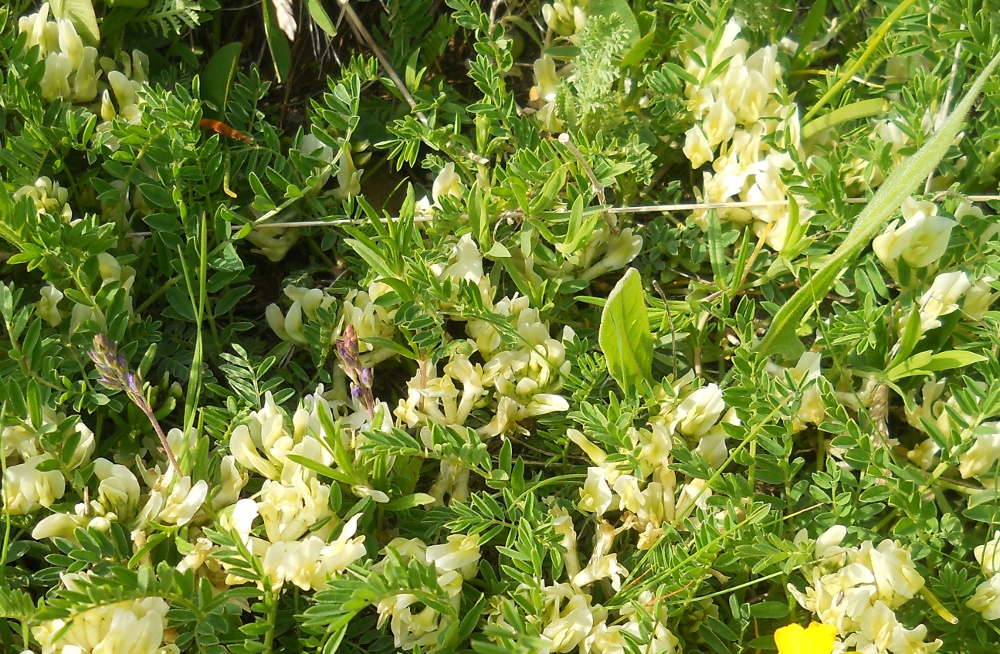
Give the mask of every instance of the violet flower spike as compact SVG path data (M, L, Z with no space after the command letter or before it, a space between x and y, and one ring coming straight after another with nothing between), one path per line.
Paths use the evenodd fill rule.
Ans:
M128 362L124 355L118 352L117 345L104 334L99 334L94 337L94 347L88 353L100 376L98 382L111 390L123 391L127 396L149 419L161 443L163 449L171 465L179 477L183 476L180 467L156 418L152 409L141 390L142 384L140 377L128 369Z
M336 341L338 355L345 373L351 380L351 394L355 399L359 399L371 417L374 418L374 409L375 405L374 396L372 392L373 372L370 368L365 368L361 366L357 332L350 322L345 328L341 338Z

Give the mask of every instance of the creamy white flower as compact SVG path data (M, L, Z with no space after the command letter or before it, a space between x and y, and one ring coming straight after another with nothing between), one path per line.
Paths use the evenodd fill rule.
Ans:
M714 382L696 390L687 396L676 409L675 415L677 431L689 436L703 436L713 427L726 408L721 389Z
M285 541L272 544L265 553L262 565L269 576L274 588L278 588L284 582L289 582L306 591L323 588L331 577L342 572L365 554L364 536L354 537L361 514L357 514L345 523L340 535L336 540L328 544L316 536L310 536L302 541Z
M200 480L192 484L191 476L185 476L176 482L163 502L163 508L158 512L157 519L165 523L182 526L190 522L203 505L208 493L208 486L206 480Z
M845 551L841 544L847 532L847 527L842 525L834 525L825 531L816 539L815 546L815 552L817 559L832 559L838 556Z
M578 506L582 511L592 512L599 516L603 515L611 506L613 495L607 479L605 468L593 466L588 468L587 478L580 492L581 496Z
M983 572L988 577L994 576L1000 569L1000 531L996 531L993 538L985 544L976 546L974 550L974 555L977 561L981 564Z
M224 455L220 464L220 481L217 487L218 489L211 501L213 509L217 510L235 503L239 498L239 493L249 480L249 475L240 470L233 455Z
M159 598L151 597L146 599L121 602L88 610L76 615L70 623L61 619L45 622L31 630L40 645L42 654L159 654L166 625L167 602Z
M50 102L59 98L69 98L71 91L69 80L69 76L74 70L70 59L67 55L60 52L56 52L48 55L45 60L45 71L41 83L42 98Z
M704 132L699 125L695 125L686 132L685 143L683 148L683 152L690 161L693 169L699 168L705 163L714 160L714 153Z
M57 327L61 322L63 318L58 309L58 303L64 296L62 292L54 286L50 285L41 289L40 293L41 298L36 304L35 315L44 320L52 327Z
M534 101L541 101L547 103L552 103L556 98L556 94L559 79L556 70L555 61L550 55L545 55L534 61L533 68L535 77L537 84L530 90L530 98Z
M590 280L615 270L622 268L630 262L641 252L643 241L642 237L630 228L625 228L615 235L610 236L607 241L605 255L598 261L580 274L581 279Z
M277 481L265 481L257 500L258 510L263 520L268 540L273 543L297 540L318 522L333 515L329 507L329 487L322 484L314 477L298 474L288 483Z
M305 337L303 315L311 319L316 319L318 308L332 306L334 298L325 294L321 289L312 289L288 285L283 290L286 296L293 301L287 313L283 314L277 304L270 304L265 311L265 317L270 327L279 337L300 346L308 346L308 342Z
M626 510L636 514L643 512L646 500L639 486L639 481L634 475L622 474L614 482L612 488L619 497L619 510Z
M708 143L711 148L715 147L719 144L732 138L736 125L735 116L731 110L724 101L718 100L709 110L704 123L704 133Z
M962 308L963 316L971 320L980 320L983 316L990 308L996 294L991 284L996 281L992 276L986 275L974 284L965 294L964 300Z
M594 625L594 616L585 596L575 593L563 609L554 611L554 619L549 620L543 630L542 635L551 642L551 652L569 652L576 648L590 632Z
M914 268L926 267L936 262L944 253L947 248L952 228L958 223L950 219L937 215L937 207L933 203L925 201L917 201L911 197L904 200L902 207L904 222L900 226L898 220L892 222L881 235L874 239L872 245L873 250L882 262L892 270L900 257L910 266Z
M97 97L98 90L96 65L98 57L98 52L96 48L87 45L83 50L83 58L76 71L71 77L72 87L71 100L77 103L90 103Z
M40 49L40 56L44 58L49 52L59 49L59 40L58 24L54 21L49 21L49 3L44 1L36 13L20 17L18 21L18 32L27 33L26 47L30 48L37 45Z
M361 176L363 172L355 167L351 151L351 147L349 143L345 143L341 150L338 162L338 174L337 172L338 187L334 192L335 197L342 200L358 195L361 191Z
M48 507L64 496L66 480L60 470L40 471L37 467L44 462L52 460L51 456L44 454L29 458L23 463L8 467L4 473L2 490L4 506L12 515L23 515L34 511L42 507Z
M126 467L103 458L99 458L94 461L94 474L99 479L97 500L106 512L112 512L122 519L127 519L136 514L141 490L137 477Z
M428 563L433 563L439 573L455 570L459 570L467 579L475 575L475 567L480 558L479 535L475 534L467 535L455 534L449 536L446 543L427 547L425 556Z
M973 446L959 456L959 470L963 478L967 478L988 473L1000 457L1000 422L988 422L977 427Z
M940 325L939 317L949 314L958 309L958 300L972 286L965 272L957 271L937 275L930 289L921 297L920 304L921 330L926 331Z
M863 543L857 556L858 560L870 567L874 575L879 597L890 608L896 608L915 596L924 587L924 580L913 564L909 551L901 547L895 542L887 539L882 541L875 549L870 541Z
M185 572L189 570L197 570L205 564L209 556L215 547L214 543L209 539L205 537L198 537L194 544L188 545L191 549L186 553L181 561L177 564L176 569L181 572Z
M86 528L91 521L88 516L75 514L55 513L39 521L31 532L31 537L36 540L41 540L45 538L62 538L73 539L73 534L77 528Z
M256 252L263 254L272 262L281 261L298 240L300 234L298 229L292 228L285 229L269 229L265 230L255 229L247 235L246 240L257 246ZM283 340L289 340L286 336L279 332L269 320L269 324Z
M981 613L986 620L995 620L1000 619L1000 575L995 575L983 582L978 586L974 595L966 604L970 608Z
M587 566L572 578L572 583L580 588L600 579L610 578L612 588L617 592L621 587L621 576L628 576L628 570L618 563L616 554L611 552L615 535L615 528L607 522L602 522L598 529L598 535L591 558Z

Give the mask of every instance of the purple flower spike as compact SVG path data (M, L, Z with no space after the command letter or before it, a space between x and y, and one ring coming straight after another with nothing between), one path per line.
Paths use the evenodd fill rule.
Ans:
M104 334L99 334L94 337L94 347L89 352L89 356L94 363L99 375L98 382L111 390L122 391L147 416L158 436L169 461L179 477L183 476L178 463L168 444L166 437L141 389L142 385L141 378L128 369L128 362L124 355L118 352L117 345Z
M345 373L351 380L351 396L360 400L370 416L374 419L374 412L375 400L372 392L373 372L370 368L361 367L358 338L355 328L350 323L345 326L341 339L336 340L337 353Z

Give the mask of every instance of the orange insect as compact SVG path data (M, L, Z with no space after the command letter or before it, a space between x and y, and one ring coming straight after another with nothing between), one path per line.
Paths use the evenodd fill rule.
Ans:
M253 143L253 139L249 136L244 134L230 126L218 120L207 118L203 118L200 122L200 127L210 129L223 136L248 143Z

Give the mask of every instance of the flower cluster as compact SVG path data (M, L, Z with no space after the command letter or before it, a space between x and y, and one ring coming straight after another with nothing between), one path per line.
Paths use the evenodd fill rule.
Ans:
M60 217L66 223L74 224L72 206L68 203L69 191L48 177L43 176L37 179L33 185L25 185L14 192L13 199L17 201L25 197L30 198L34 205L38 214L47 214Z
M50 5L46 1L35 14L19 17L18 25L19 31L27 34L27 47L39 46L38 56L45 61L45 71L41 83L42 96L49 102L59 98L78 104L90 103L100 96L99 113L106 122L120 115L129 122L137 122L140 116L138 92L147 81L148 57L137 49L129 56L122 52L120 62L108 57L100 57L96 44L86 44L71 20L66 17L49 20Z
M991 479L995 465L1000 458L1000 421L986 421L969 430L963 427L974 422L949 392L947 379L926 382L921 388L920 403L906 409L906 417L909 424L922 432L928 432L927 421L942 433L954 439L954 449L946 454L953 456L957 453L959 472L964 479L975 478L992 485ZM926 438L908 453L909 459L924 469L931 469L942 448L933 438ZM987 389L982 383L973 381L968 390L979 396L985 394Z
M376 300L390 290L389 285L377 280L369 284L367 291L354 289L345 297L339 309L344 325L353 325L358 341L359 350L367 366L391 356L392 351L385 348L377 348L364 340L369 337L392 338L395 332L393 317L395 312L379 305ZM321 289L289 285L284 288L284 293L292 302L288 311L283 314L278 304L272 304L267 307L265 314L268 324L280 338L302 347L309 346L305 334L305 321L318 319L318 309L326 309L334 305L336 299Z
M986 620L995 620L1000 619L1000 568L1000 531L997 531L992 539L985 544L977 546L974 550L974 555L982 570L987 580L979 584L974 595L967 603L968 607L981 613Z
M24 515L49 506L63 497L66 490L66 479L65 474L86 465L95 449L94 433L79 419L71 430L78 435L75 448L70 456L61 455L63 466L57 465L53 454L45 450L40 435L55 431L67 421L67 416L46 406L42 411L42 424L35 425L30 418L18 424L1 428L0 439L4 457L8 462L3 478L3 506L13 515Z
M561 36L571 36L581 31L586 27L589 11L589 0L555 0L553 3L542 5L542 16L549 30Z
M910 630L898 621L895 610L914 598L924 587L924 579L916 570L909 552L895 541L884 540L877 546L867 540L857 547L845 548L841 544L847 532L846 527L837 525L820 535L813 545L815 564L807 569L806 574L809 583L803 592L789 583L788 591L802 607L816 615L823 624L835 627L839 642L834 651L856 651L862 654L927 654L938 650L943 643L939 640L926 642L927 627L921 624ZM805 541L806 536L803 531L796 538L797 543Z
M691 48L685 58L685 70L699 81L684 88L695 125L687 131L683 152L696 170L710 161L713 172L705 172L700 198L703 202L724 204L734 200L755 203L773 203L743 208L718 208L720 218L740 223L751 223L755 231L773 249L780 250L784 245L789 226L788 186L782 179L783 172L795 168L791 154L799 148L798 108L792 101L779 99L783 90L776 46L767 46L748 56L749 44L739 37L740 26L731 19L710 53L704 44ZM703 228L707 227L708 210L699 210L692 217ZM812 212L804 208L799 210L798 221L806 221Z
M382 550L385 557L371 568L375 574L381 574L386 565L406 565L413 561L426 565L432 565L437 575L437 583L446 594L453 610L457 612L460 607L464 580L475 578L480 557L479 535L451 534L443 544L429 546L419 539L395 538ZM378 625L382 627L388 620L396 648L408 650L419 646L422 651L433 652L441 649L439 635L455 622L454 618L420 602L414 594L400 593L381 599L376 606L379 615Z
M573 583L543 583L541 588L543 608L540 619L529 615L528 624L538 635L538 653L543 654L566 653L576 651L582 654L614 654L629 651L629 642L639 642L652 653L673 654L679 651L679 641L653 612L656 603L649 591L641 594L635 602L616 611L617 616L601 605L593 603L592 596ZM486 618L492 627L513 632L513 628L505 619L502 602L497 602ZM514 596L527 595L536 590L522 586L514 590Z
M32 634L41 646L41 654L102 654L111 652L134 654L159 654L172 650L162 648L165 633L168 624L166 616L169 606L162 598L149 597L143 599L124 601L90 609L75 616L71 621L60 619L44 622L33 629ZM62 573L62 584L69 590L77 590L80 574Z
M612 455L591 442L578 430L568 429L567 436L584 451L594 465L589 467L578 505L581 510L602 516L609 511L621 511L621 524L640 533L638 549L652 548L663 533L664 525L689 512L695 506L704 509L711 492L704 479L693 479L678 486L676 473L671 467L671 453L675 439L682 441L715 468L721 466L728 456L724 423L739 424L733 410L727 411L720 389L715 383L692 389L693 372L671 385L665 384L658 392L659 412L651 417L646 429L628 429L628 442ZM620 460L621 455L631 456L637 463L631 467Z

